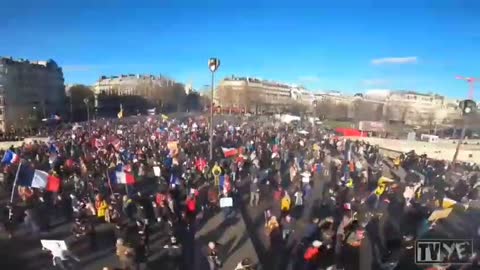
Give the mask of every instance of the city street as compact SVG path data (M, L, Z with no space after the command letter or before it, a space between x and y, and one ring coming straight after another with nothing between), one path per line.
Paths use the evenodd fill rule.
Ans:
M120 266L114 250L115 241L113 225L107 224L102 224L96 227L98 248L94 252L90 251L86 239L78 241L72 236L71 229L72 223L55 225L48 234L39 238L26 234L24 229L20 229L14 239L8 240L3 233L0 239L0 269L37 270L48 270L53 268L51 258L48 252L42 251L40 239L64 239L72 252L81 259L80 268L85 270L100 269L105 266L114 267ZM193 256L188 248L184 254L185 269L208 270L208 265L206 261L206 248L209 241L219 243L220 257L226 269L233 269L238 262L247 257L251 258L253 262L257 262L257 256L247 233L240 211L236 211L235 215L226 221L222 212L211 217L206 221L198 221L198 227L194 237L192 233L181 227L177 229L177 234L185 247L195 247ZM163 247L169 240L169 236L155 224L150 238L152 255L148 258L147 269L162 269L166 260Z

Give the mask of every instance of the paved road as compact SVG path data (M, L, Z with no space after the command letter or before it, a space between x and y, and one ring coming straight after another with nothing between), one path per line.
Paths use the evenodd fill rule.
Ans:
M299 265L292 259L295 255L295 250L289 249L285 250L276 245L272 249L270 241L265 232L264 223L264 211L268 209L278 212L280 206L280 202L274 200L271 193L264 191L260 199L260 204L255 207L248 206L249 196L248 180L244 180L244 184L242 188L244 206L242 213L255 248L258 254L261 263L265 269L270 269L289 270L298 269ZM389 215L387 206L383 208L381 221L379 225L381 230L385 232L384 237L380 238L383 242L389 245L392 252L387 258L394 260L399 257L399 263L396 269L422 269L414 264L414 255L412 251L408 252L401 248L397 239L399 235L394 233L390 233L393 228L400 226L404 229L414 226L398 216L394 215ZM312 213L317 216L325 217L328 213L323 208L319 207L323 185L328 179L322 176L314 179L314 188L311 198L305 201L305 205L302 214L298 217L295 232L292 236L291 243L292 246L299 241L304 232L306 226L312 217ZM458 213L454 212L441 226L440 230L444 233L443 237L459 238L472 238L472 232L476 230L475 224L480 224L480 216L473 213ZM348 261L354 262L355 269L363 270L378 269L378 267L375 263L376 259L374 255L372 245L374 241L367 235L358 251L349 253ZM406 172L402 169L391 169L391 164L386 160L383 165L383 175L390 178L395 178L402 182L405 181Z
M225 219L223 213L221 212L210 219L207 222L197 233L195 237L195 245L196 249L195 264L197 270L208 270L208 266L205 258L207 245L209 241L214 241L219 245L220 257L223 262L223 269L234 269L238 262L247 257L251 259L253 263L258 264L258 259L254 247L249 237L245 223L239 210L236 214L228 219Z
M220 255L227 269L232 269L242 258L250 257L254 262L258 261L255 251L246 231L245 225L239 210L235 216L226 221L222 212L202 221L198 221L196 232L194 236L194 227L191 232L179 227L177 233L185 246L195 247L194 254L188 251L184 252L186 265L184 269L207 270L205 255L206 246L209 241L214 241L220 244ZM70 234L71 223L57 225L46 235L40 238L43 239L64 239L74 254L80 257L81 261L79 268L87 270L100 269L105 266L119 266L114 249L115 240L112 225L102 224L96 227L98 247L96 251L90 251L86 239L78 241ZM19 229L15 239L9 241L2 233L0 239L0 269L35 270L43 270L52 269L50 254L41 250L40 239L30 235L23 229ZM151 238L151 252L146 269L164 269L165 260L163 246L169 241L169 237L164 229L154 226Z
M311 197L305 201L304 209L299 215L295 216L296 220L296 225L293 233L290 238L288 246L279 245L275 242L273 250L270 240L266 233L264 225L265 225L264 211L268 209L272 210L277 216L280 211L280 202L273 199L273 195L267 187L263 186L261 191L260 202L258 206L252 207L248 206L249 200L249 179L244 180L241 189L243 196L244 207L243 208L243 215L253 243L258 254L261 263L264 269L297 269L297 266L292 259L296 251L292 249L299 241L304 233L305 228L315 215L322 214L324 217L328 215L324 210L319 208L321 196L323 188L323 183L327 180L323 177L314 177L314 185Z

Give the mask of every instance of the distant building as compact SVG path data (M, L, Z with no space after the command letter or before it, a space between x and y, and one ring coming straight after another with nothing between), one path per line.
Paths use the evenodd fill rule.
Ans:
M190 93L194 92L193 85L190 83L186 84L185 84L184 88L185 92L185 94L189 95Z
M311 105L315 99L313 95L303 88L283 83L273 81L269 81L256 78L231 76L226 78L221 82L216 90L214 98L222 108L229 108L235 110L245 110L249 112L279 112L284 111L293 104L298 103Z
M384 101L390 96L391 92L391 90L385 89L370 89L366 91L365 90L364 97L365 99L374 100Z
M139 75L129 74L130 75L110 76L112 77L103 76L94 84L93 89L95 95L103 94L108 95L116 95L123 96L127 95L150 96L152 95L152 91L157 87L165 87L174 85L176 83L174 80L167 78L163 76L143 75Z
M52 60L35 62L22 59L15 60L11 58L4 57L0 59L0 131L2 132L31 126L54 113L61 114L65 113L65 89L63 73L61 68Z
M460 113L458 109L457 101L446 100L445 97L435 94L425 94L413 91L381 89L372 89L367 91L362 95L355 95L353 96L343 95L336 91L326 91L314 94L317 102L325 101L339 105L344 104L349 105L348 118L364 120L382 119L388 121L401 122L411 125L429 125L446 124L460 117ZM362 119L366 117L371 119Z
M387 111L385 112L390 120L406 122L406 124L417 125L432 125L445 123L460 116L459 112L456 108L449 105L446 101L444 97L436 94L425 94L412 91L392 91L385 101Z

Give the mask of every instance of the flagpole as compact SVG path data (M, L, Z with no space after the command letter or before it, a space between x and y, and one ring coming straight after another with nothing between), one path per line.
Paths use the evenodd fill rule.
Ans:
M16 174L13 184L11 194L10 203L13 203L13 200L15 192L15 186L16 188L19 172L22 164L22 160L20 160L19 163Z
M129 193L128 184L125 183L125 191L127 196L129 197Z
M106 174L108 183L111 193L112 195L113 193L113 191L110 178L108 173L108 169L107 168Z

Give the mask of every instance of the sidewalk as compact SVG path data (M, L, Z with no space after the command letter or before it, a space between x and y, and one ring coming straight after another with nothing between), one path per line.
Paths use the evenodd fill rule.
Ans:
M251 240L248 235L245 223L239 210L237 208L235 216L226 221L222 212L220 212L208 220L206 224L195 234L195 270L208 270L208 264L206 260L206 254L208 242L212 241L217 243L219 245L220 259L223 263L222 269L235 269L236 265L243 259L249 257L253 263L258 264L258 258Z

